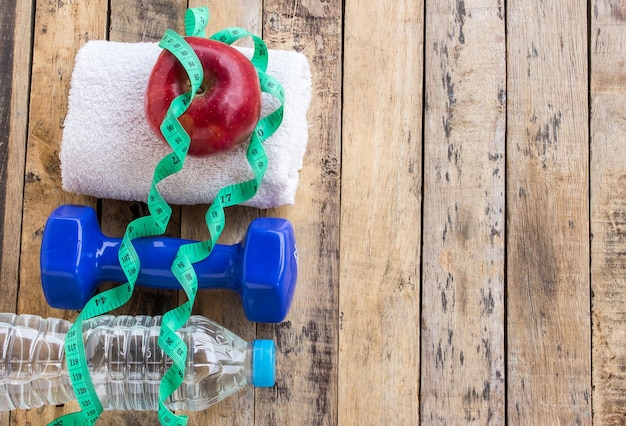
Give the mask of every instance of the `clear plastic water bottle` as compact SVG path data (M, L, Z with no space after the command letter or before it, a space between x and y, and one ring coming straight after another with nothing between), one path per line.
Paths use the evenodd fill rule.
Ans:
M87 361L96 392L105 410L157 410L160 380L172 362L158 346L161 316L123 316L103 315L83 322L83 334ZM275 376L275 346L272 340L256 340L249 343L217 324L201 316L193 316L177 333L187 345L188 351L184 382L165 403L173 410L200 411L229 396L244 386L273 387ZM35 408L47 404L62 404L75 399L65 360L64 339L72 323L65 320L52 318L44 319L38 316L0 313L0 411Z

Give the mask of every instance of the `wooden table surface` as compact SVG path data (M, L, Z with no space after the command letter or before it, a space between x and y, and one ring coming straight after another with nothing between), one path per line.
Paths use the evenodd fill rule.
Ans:
M272 389L247 389L203 412L190 414L189 424L262 425L564 424L626 425L626 89L626 3L622 0L410 0L380 4L356 0L151 1L127 0L0 0L0 284L0 311L76 319L77 312L52 309L46 303L40 286L39 251L45 218L61 203L78 203L97 207L105 234L120 237L129 221L148 213L144 204L95 198L61 191L59 151L75 52L88 40L157 41L168 26L182 33L185 8L206 4L212 11L209 33L235 24L263 36L271 49L294 49L307 55L313 72L313 100L309 111L310 137L294 205L269 210L229 207L222 243L237 242L254 216L272 216L290 218L296 231L300 264L297 292L287 320L274 326L245 321L239 300L229 292L200 292L193 310L226 326L247 340L272 337L279 345L277 383ZM115 312L159 315L187 300L183 294L137 288L131 301ZM176 207L167 235L206 240L202 219L207 206ZM77 408L74 404L0 414L0 424L41 425ZM156 413L105 412L98 425L155 425Z

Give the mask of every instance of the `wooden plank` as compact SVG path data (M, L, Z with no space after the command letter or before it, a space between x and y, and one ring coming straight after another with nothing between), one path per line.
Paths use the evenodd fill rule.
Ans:
M19 285L19 252L21 233L24 176L28 107L28 94L30 82L30 61L32 45L32 2L6 1L3 6L5 16L0 22L0 78L2 82L0 89L0 285L3 295L0 301L0 312L15 312L17 307L17 293ZM9 424L11 413L3 411L0 415L0 424Z
M43 228L49 213L60 204L71 202L81 204L94 204L93 198L62 192L59 153L63 123L67 110L67 98L76 50L89 39L104 38L106 31L107 0L92 0L81 2L61 2L40 0L36 3L33 40L32 77L31 83L29 119L25 175L23 219L21 242L20 277L17 312L35 314L45 317L61 317L73 319L77 313L48 308L41 289L39 267L39 253ZM75 411L78 407L74 402L62 407L46 407L36 410L18 411L12 414L12 424L18 425L37 424L54 419L67 412Z
M234 292L226 291L207 290L198 292L193 312L203 315L224 326L246 340L251 341L256 338L256 324L248 321L245 317L240 299ZM262 36L261 14L262 2L241 0L227 2L215 1L191 0L188 7L208 6L210 13L210 19L206 31L208 36L226 27L239 26ZM252 425L255 419L254 388L250 386L241 390L234 395L202 412L190 413L190 424L231 425ZM244 238L249 222L258 216L258 210L244 207L232 207L226 209L226 226L219 240L219 244L235 244ZM196 240L204 240L209 238L204 216L209 205L199 205L195 206L183 206L181 214L181 235L185 238ZM251 45L247 40L242 40L235 45ZM186 296L181 296L181 300L186 300Z
M17 301L17 291L19 284L19 252L21 233L24 175L28 110L28 93L30 82L30 73L24 70L30 70L32 42L32 3L9 1L5 8L7 19L0 20L0 34L4 35L0 40L0 79L3 83L0 88L0 264L0 286L3 290L3 296L0 302L0 312L15 312Z
M111 0L110 11L110 26L109 39L113 41L134 42L153 42L161 39L166 29L170 28L184 35L184 14L187 7L187 2L182 0L159 0L147 2L135 1Z
M580 0L568 2L531 2L515 0L507 2L507 147L507 416L511 424L591 424L589 251L588 130L587 2Z
M615 425L626 424L626 351L624 347L624 331L626 327L626 291L623 286L626 279L626 169L626 158L624 154L624 139L626 135L626 94L624 90L626 83L626 3L614 0L595 0L591 17L591 129L591 210L592 258L591 267L593 331L593 374L593 400L594 423Z
M503 424L505 419L504 312L504 230L506 82L504 10L500 1L435 1L426 2L425 76L424 175L422 303L421 418L425 424Z
M227 3L215 0L189 0L189 7L208 6L210 13L210 19L206 30L208 36L226 27L238 26L244 28L257 35L262 36L262 14L263 6L262 1L258 0L249 1L241 0L232 1ZM250 39L242 39L235 44L238 46L254 46Z
M347 0L345 6L343 121L342 126L340 302L339 391L339 424L419 424L420 346L420 260L422 181L422 99L424 4L422 0L387 3L383 11L363 1Z
M310 424L321 425L337 424L337 400L339 223L341 87L342 29L342 2L337 0L323 2L307 0L295 3L289 0L264 0L263 5L263 36L269 48L300 51L309 59L312 75L312 99L308 113L309 143L300 176L295 205L267 211L262 214L287 218L292 222L295 231L299 258L298 284L291 309L285 321L279 325L258 325L258 338L273 338L278 346L276 386L271 390L256 390L255 423L262 425Z
M0 24L0 29L3 35L0 39L0 76L2 76L4 84L0 88L0 171L0 182L5 183L7 176L7 161L9 148L8 141L10 126L12 87L14 68L13 60L15 55L15 28L16 24L14 16L16 9L15 1L11 0L4 5L9 15L9 19L3 20ZM3 186L0 190L0 206L4 208L5 202L5 194L6 188ZM4 209L0 209L0 220L4 217Z
M0 304L4 312L14 312L16 301L18 260L19 254L16 250L17 246L10 243L19 242L21 215L16 220L15 213L21 210L21 195L16 199L7 199L7 194L12 188L11 184L17 186L23 182L24 152L24 144L14 136L10 142L11 134L12 100L15 95L13 87L14 67L14 58L19 61L19 55L27 52L16 52L16 4L13 0L8 2L4 7L9 17L0 21L0 52L0 80L4 82L0 87L0 251L3 255L0 259L0 284L7 289L7 296ZM9 166L9 153L13 153L12 160L17 163L17 176ZM20 132L25 133L26 123L18 123L18 128L14 129L16 137ZM21 160L15 156L22 154ZM11 172L9 183L9 171ZM6 245L7 251L3 250Z

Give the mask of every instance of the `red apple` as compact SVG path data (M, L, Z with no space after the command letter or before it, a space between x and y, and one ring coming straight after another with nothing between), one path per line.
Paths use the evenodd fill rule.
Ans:
M202 65L204 78L199 89L184 114L179 117L180 122L191 138L191 142L188 154L194 156L203 156L230 151L247 140L253 131L259 119L261 106L261 94L258 74L248 58L228 44L201 37L186 37L185 39L196 53ZM160 129L161 124L172 99L191 90L187 73L172 53L165 49L159 56L150 75L145 94L144 103L146 119L153 132L163 139Z

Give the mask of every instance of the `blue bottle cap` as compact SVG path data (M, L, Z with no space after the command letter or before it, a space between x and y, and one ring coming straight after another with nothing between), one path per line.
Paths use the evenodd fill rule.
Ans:
M273 340L254 340L253 345L252 368L252 384L256 387L270 387L274 386L276 373L276 348Z

